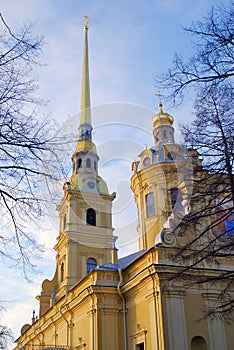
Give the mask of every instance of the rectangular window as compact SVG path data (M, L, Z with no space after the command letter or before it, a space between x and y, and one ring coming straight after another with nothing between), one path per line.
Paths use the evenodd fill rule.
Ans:
M144 343L141 343L136 345L136 350L145 350L145 348Z
M173 211L184 211L183 204L182 206L183 196L181 190L180 190L177 188L171 188L170 191L171 202L171 206Z
M146 213L147 217L151 217L151 216L155 215L156 212L155 207L154 193L152 192L151 192L147 194L145 198L146 202Z

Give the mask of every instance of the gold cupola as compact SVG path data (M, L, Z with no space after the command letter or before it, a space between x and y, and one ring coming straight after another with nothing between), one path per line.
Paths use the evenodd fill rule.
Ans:
M152 118L152 122L153 132L156 148L161 148L159 147L163 144L173 143L175 142L173 125L174 119L170 114L163 112L163 105L161 101L160 101L158 105L159 107L159 112Z

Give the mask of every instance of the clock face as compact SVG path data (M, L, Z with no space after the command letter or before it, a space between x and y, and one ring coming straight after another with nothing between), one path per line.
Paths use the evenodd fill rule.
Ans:
M90 180L87 182L87 187L92 190L95 189L95 182Z
M144 167L145 166L148 166L150 163L150 159L147 157L146 157L143 162Z

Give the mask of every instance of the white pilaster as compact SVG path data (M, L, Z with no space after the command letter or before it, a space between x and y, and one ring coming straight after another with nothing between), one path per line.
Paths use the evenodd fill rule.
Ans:
M178 290L174 292L170 292L166 297L167 322L168 327L169 343L169 350L185 350L189 349L188 344L186 325L185 313L184 308L184 293L180 293Z
M220 349L224 350L228 350L227 347L226 337L225 333L224 322L221 320L217 318L213 319L208 318L208 325L209 335L210 349L215 350L220 350ZM207 294L205 297L205 301L207 306L210 307L214 306L215 303L217 299L217 295L215 295Z

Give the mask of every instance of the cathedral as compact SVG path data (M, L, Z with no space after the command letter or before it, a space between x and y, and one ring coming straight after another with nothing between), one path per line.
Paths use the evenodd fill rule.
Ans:
M92 126L89 79L88 48L88 25L87 20L84 27L84 50L82 80L81 105L78 140L72 158L72 174L69 182L63 185L63 199L57 207L59 214L59 232L55 246L56 256L56 269L53 279L43 281L40 294L36 298L39 304L39 318L33 317L31 323L23 326L19 337L16 341L15 350L164 350L234 350L233 323L229 324L218 318L204 317L204 309L213 305L215 298L223 288L222 280L215 283L198 284L192 283L202 276L206 278L218 274L218 270L233 271L233 263L226 258L220 258L218 267L214 262L204 262L188 270L183 279L178 273L184 265L174 257L187 240L194 239L198 233L192 228L184 235L177 234L176 228L191 211L190 200L192 189L192 176L194 167L201 168L203 164L195 150L186 148L176 142L173 127L174 118L163 110L163 106L160 100L158 112L152 117L152 148L144 149L132 165L131 187L138 212L138 223L137 227L139 248L137 252L119 259L112 221L112 203L116 197L115 193L110 194L105 180L100 176L98 167L99 157L92 135ZM206 240L213 239L208 234ZM185 264L193 264L187 260Z

